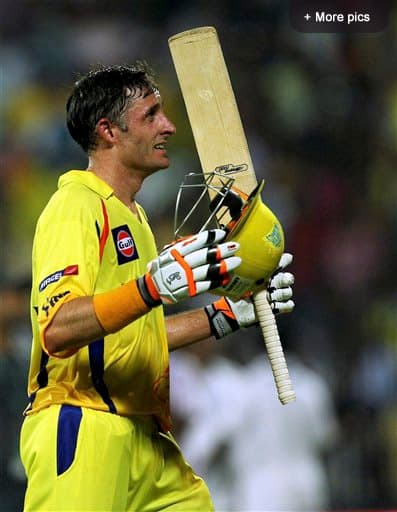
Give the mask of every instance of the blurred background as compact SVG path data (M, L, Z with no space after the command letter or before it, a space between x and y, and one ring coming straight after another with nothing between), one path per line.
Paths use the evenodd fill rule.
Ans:
M18 435L26 400L26 378L30 348L29 295L32 241L36 220L64 171L86 167L86 158L66 132L63 107L72 83L93 64L129 63L138 58L146 58L156 71L167 113L179 130L169 146L172 162L171 168L149 178L139 197L148 214L160 247L173 237L173 212L178 187L185 173L201 169L166 42L170 35L202 24L217 27L258 175L266 179L263 199L278 215L286 231L286 249L294 254L296 312L278 321L298 399L285 407L278 403L261 337L254 327L219 343L207 343L172 355L171 368L175 434L192 466L208 480L218 510L312 511L363 508L397 508L397 282L395 268L397 246L397 8L393 8L385 31L374 34L302 34L291 29L286 0L228 0L187 2L182 0L110 1L100 0L2 0L0 7L0 157L0 301L0 509L6 511L21 510L25 481L18 457Z

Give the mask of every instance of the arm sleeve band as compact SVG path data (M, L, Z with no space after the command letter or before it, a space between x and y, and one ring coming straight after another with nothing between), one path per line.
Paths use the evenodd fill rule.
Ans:
M150 309L143 299L137 285L136 281L133 280L113 290L95 295L93 297L93 302L95 313L100 324L107 333L112 333L119 330L136 319L147 313Z

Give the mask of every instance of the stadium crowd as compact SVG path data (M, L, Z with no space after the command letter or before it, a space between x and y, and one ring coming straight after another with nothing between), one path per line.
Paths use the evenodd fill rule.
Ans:
M220 510L310 510L397 507L397 282L394 264L397 254L397 8L392 9L386 30L373 34L302 34L290 28L287 3L278 0L240 2L233 0L187 2L154 0L126 2L59 0L55 3L2 0L0 7L0 116L0 232L3 243L0 253L0 456L0 509L7 511L20 510L25 481L18 457L18 434L26 401L26 379L30 342L28 301L31 245L36 218L56 186L58 176L67 169L87 167L83 154L70 138L65 127L64 102L71 83L93 63L125 63L143 57L155 68L168 115L178 128L170 147L172 167L151 177L157 186L144 188L138 197L149 215L160 246L173 237L173 212L178 186L186 173L200 168L167 44L167 36L195 26L214 25L219 32L258 175L267 180L262 198L277 213L286 231L286 249L293 254L295 312L278 321L298 393L298 402L284 407L277 404L260 334L239 335L173 355L171 368L176 434L190 461L206 478ZM285 485L276 496L281 480Z

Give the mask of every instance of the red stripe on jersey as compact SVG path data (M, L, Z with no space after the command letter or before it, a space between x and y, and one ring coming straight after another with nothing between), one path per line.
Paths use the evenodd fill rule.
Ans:
M109 221L107 211L104 203L102 199L101 200L102 209L104 220L104 224L102 232L100 237L99 244L99 256L101 262L102 260L103 254L106 242L108 238L109 234Z

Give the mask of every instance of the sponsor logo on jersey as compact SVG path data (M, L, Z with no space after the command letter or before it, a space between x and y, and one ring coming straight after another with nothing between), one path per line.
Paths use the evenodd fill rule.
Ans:
M112 229L112 233L113 239L116 249L117 256L119 265L138 259L138 254L133 237L132 237L130 229L127 225L123 225Z
M41 310L45 312L47 317L49 316L49 312L50 308L52 308L64 297L72 293L68 290L66 290L50 297L47 297L44 304L41 306Z
M60 280L63 276L72 275L78 275L78 265L71 265L61 270L56 271L45 278L40 282L39 287L39 291L41 292L42 291L49 285Z

